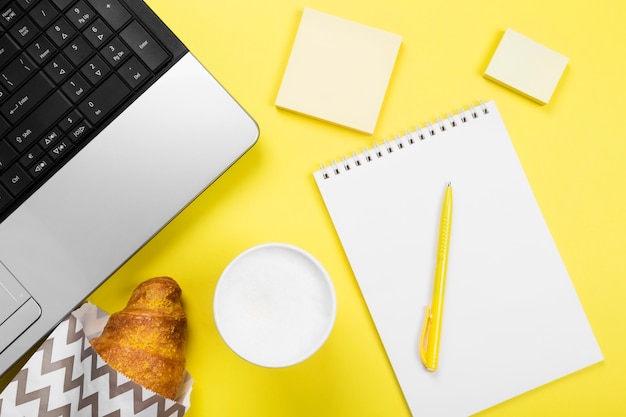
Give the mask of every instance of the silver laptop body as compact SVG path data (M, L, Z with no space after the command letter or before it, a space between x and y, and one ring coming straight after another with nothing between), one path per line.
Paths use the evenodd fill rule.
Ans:
M0 374L4 374L9 368L173 218L256 142L259 132L256 123L188 51L141 96L6 219L0 225Z

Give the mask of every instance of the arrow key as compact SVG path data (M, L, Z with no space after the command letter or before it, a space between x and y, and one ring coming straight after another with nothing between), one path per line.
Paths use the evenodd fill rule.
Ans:
M52 161L46 156L38 162L32 166L29 170L29 172L33 178L35 178L40 175L45 171L52 165Z
M52 147L48 153L48 155L53 158L52 159L56 161L57 160L61 157L66 154L68 150L72 147L72 143L67 139L64 138L64 139L59 142Z
M108 27L102 20L98 19L90 25L83 32L84 35L94 47L98 48L102 46L112 35L112 31Z
M98 84L100 80L104 79L110 70L107 64L99 56L95 56L87 62L81 69L82 74L94 85Z
M45 72L50 76L54 82L58 84L68 76L71 71L72 67L70 63L59 53L55 58L44 67Z
M60 18L52 25L46 30L46 33L51 40L59 47L64 46L73 36L76 32L72 25L64 18Z

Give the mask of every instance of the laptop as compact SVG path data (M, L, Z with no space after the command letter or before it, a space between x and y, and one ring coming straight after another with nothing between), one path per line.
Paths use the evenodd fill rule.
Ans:
M259 130L255 122L142 0L0 0L0 374L3 374L185 207L258 141Z

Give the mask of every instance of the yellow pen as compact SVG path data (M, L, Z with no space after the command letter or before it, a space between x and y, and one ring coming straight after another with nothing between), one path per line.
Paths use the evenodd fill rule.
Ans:
M426 307L426 314L422 331L420 345L420 353L421 359L427 371L434 372L437 370L442 323L445 288L449 249L452 215L452 188L449 182L446 188L441 215L439 234L439 240L435 273L432 303L431 307Z

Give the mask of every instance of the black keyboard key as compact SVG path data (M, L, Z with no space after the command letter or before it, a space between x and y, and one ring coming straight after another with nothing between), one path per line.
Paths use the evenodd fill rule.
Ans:
M130 55L130 52L126 46L122 43L120 39L116 37L110 40L108 44L100 50L101 55L104 57L111 66L116 67Z
M8 206L13 200L12 196L1 186L0 187L0 210L1 210Z
M77 110L73 110L70 114L67 115L60 121L58 125L61 129L62 130L66 132L71 129L72 129L74 125L80 121L83 117Z
M94 85L96 85L110 73L110 69L103 59L96 55L89 60L81 69L81 73Z
M92 127L87 120L81 120L74 125L72 129L68 134L69 138L74 142L78 142L87 136L91 131Z
M101 0L88 0L91 5L101 16L114 30L118 30L131 19L131 15L118 0L109 0L105 1Z
M70 74L73 69L72 65L60 54L51 61L44 67L46 73L55 83L59 84Z
M67 139L63 139L54 146L52 147L48 153L48 154L53 160L57 160L66 154L67 154L67 151L74 145Z
M12 2L7 4L3 4L0 8L0 25L5 28L9 27L17 21L23 14L19 7L16 7Z
M28 170L28 172L32 178L36 179L36 178L47 170L52 164L52 162L50 158L46 156L45 156L41 159Z
M13 165L4 173L0 177L0 183L14 196L16 196L27 188L32 182L32 180L21 167L17 165Z
M169 57L168 53L160 46L157 42L138 22L134 21L121 32L120 34L122 38L145 64L153 71L157 69L167 61Z
M61 10L63 10L71 4L74 0L52 0L55 5Z
M71 61L76 65L81 64L86 58L92 54L93 49L85 39L81 37L77 37L63 49L64 52Z
M53 145L61 138L61 134L59 130L55 128L43 137L39 142L39 146L43 148L44 150L49 149Z
M90 139L97 130L125 108L136 90L149 83L168 62L186 50L173 36L142 4L129 3L124 0L0 0L0 208L5 218L7 209L13 210L40 181L45 181L48 175L61 160L73 157L74 150ZM145 11L147 22L140 21Z
M42 65L46 61L53 56L56 51L55 47L46 37L42 35L33 43L27 48L28 52L33 59L38 65Z
M41 157L44 152L43 151L39 146L35 145L24 155L19 160L21 165L26 168L30 166Z
M34 39L34 38L39 32L37 28L33 22L27 17L23 17L22 19L9 29L9 32L12 36L20 45L24 46Z
M0 137L7 133L11 127L4 119L0 118Z
M4 68L0 73L0 83L9 91L13 91L18 88L20 84L36 71L36 66L26 54L22 53Z
M0 172L4 171L9 165L18 155L12 147L4 140L0 140Z
M18 4L25 10L26 10L34 4L38 2L38 0L17 0Z
M59 18L46 32L47 34L58 47L62 47L64 45L73 37L76 32L70 23L64 18Z
M98 19L86 29L83 32L83 34L89 41L94 47L99 48L103 45L112 37L113 33L108 27L102 20Z
M84 26L88 24L95 18L95 14L87 4L82 0L80 0L75 4L66 12L66 16L74 25L77 29L81 30Z
M38 73L19 89L15 93L10 99L0 106L0 114L10 122L15 123L29 112L46 96L55 88L53 84L43 73Z
M137 88L151 76L151 74L139 61L134 55L118 69L118 72L125 81L133 88Z
M98 123L114 109L119 106L120 103L130 92L129 88L123 83L117 75L114 74L106 80L95 90L79 105L79 109L87 118L94 125Z
M11 59L19 50L17 45L8 35L4 35L0 37L0 67L1 67L8 63Z
M84 97L87 92L91 90L91 86L79 73L75 73L65 82L61 88L64 93L75 103L79 101Z
M37 3L29 12L29 16L36 22L39 27L43 28L52 22L56 18L58 14L56 10L50 3L48 0L44 0Z
M55 92L40 105L38 111L32 113L25 118L16 128L11 131L7 137L10 143L20 152L26 149L38 138L50 131L55 124L57 120L71 108L71 104L59 91Z
M18 20L22 15L22 11L12 3L8 3L10 4L5 5L0 8L0 23L3 27L8 28Z

